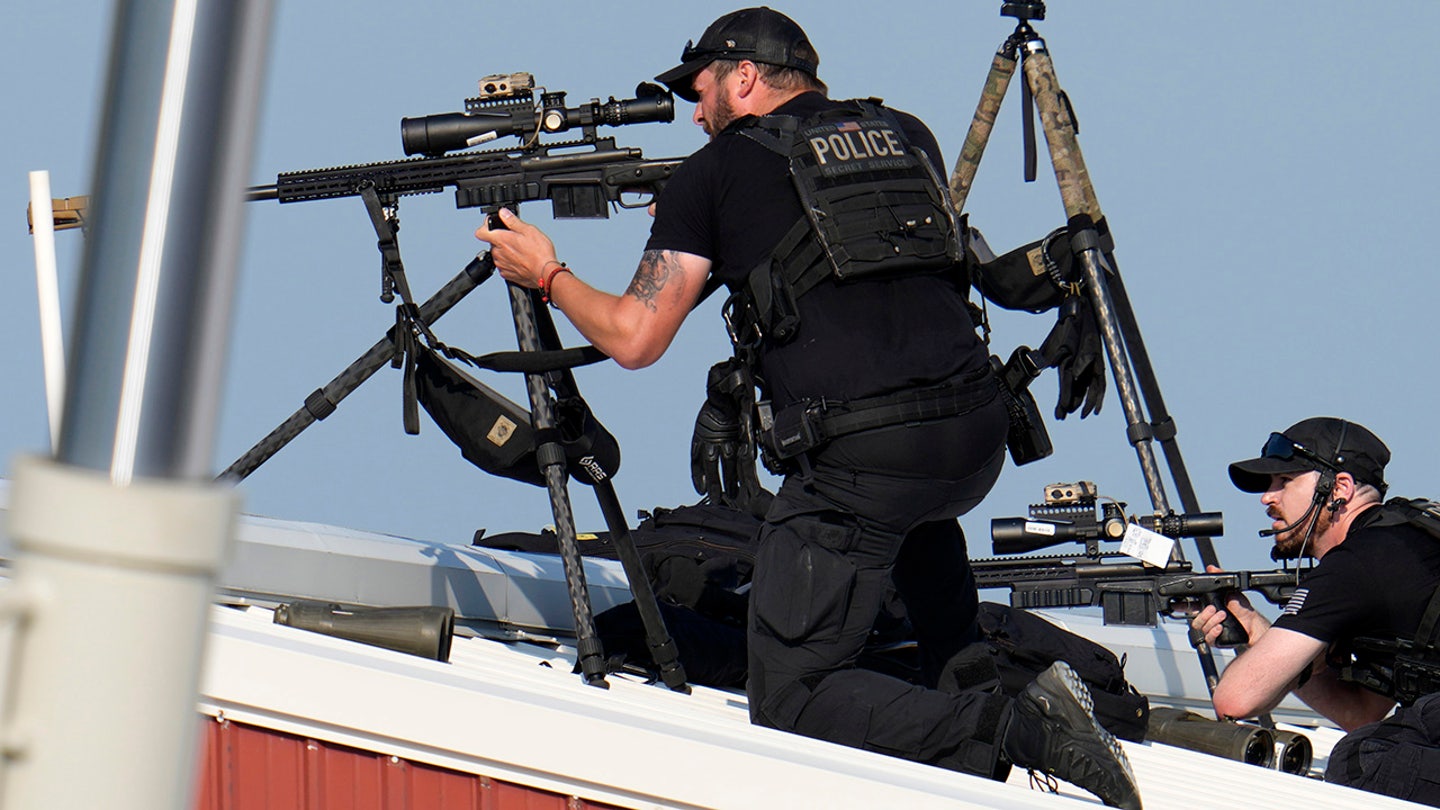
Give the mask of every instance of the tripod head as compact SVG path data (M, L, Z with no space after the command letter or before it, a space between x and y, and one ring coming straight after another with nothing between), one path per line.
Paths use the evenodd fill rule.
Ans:
M1017 2L1008 1L1002 2L1000 15L1014 17L1022 24L1026 24L1031 20L1045 20L1045 5L1043 0L1021 0Z

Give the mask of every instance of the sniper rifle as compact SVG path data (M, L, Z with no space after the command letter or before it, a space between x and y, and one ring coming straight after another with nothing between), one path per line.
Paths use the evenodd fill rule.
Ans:
M1191 615L1210 598L1231 590L1256 591L1273 604L1284 605L1297 587L1296 571L1244 571L1205 573L1193 572L1188 562L1169 559L1162 565L1152 565L1101 547L1101 541L1119 541L1137 528L1168 538L1222 535L1224 518L1218 513L1173 514L1125 518L1124 503L1112 500L1098 505L1094 484L1087 482L1046 486L1046 503L1031 505L1029 518L997 518L992 520L992 548L998 556L971 561L978 588L1010 588L1010 605L1021 608L1100 607L1106 624L1156 626L1159 616ZM1085 550L1076 554L1028 555L1023 554L1067 542L1084 542Z
M679 165L683 158L646 159L639 148L617 147L613 137L599 138L595 127L673 120L674 106L672 94L656 84L640 83L633 98L565 107L565 92L543 92L537 102L533 77L527 73L493 75L480 80L480 96L466 100L466 111L401 119L402 145L410 159L281 173L274 184L250 187L247 199L289 203L357 196L372 191L383 205L393 206L400 196L436 193L453 186L457 208L513 206L525 201L550 200L555 218L607 218L611 205L626 208L645 207ZM520 147L451 155L446 153L474 146L508 135L523 137ZM541 143L538 136L567 131L579 127L582 136L570 141Z
M537 92L530 73L490 75L480 80L479 96L467 100L465 113L445 113L401 121L402 148L412 159L285 173L272 185L250 188L248 198L286 203L359 196L367 207L382 258L381 300L389 304L399 294L396 329L335 381L352 390L389 358L406 372L405 432L419 433L417 378L422 339L432 350L477 362L481 360L440 344L427 324L495 270L489 253L478 256L454 282L424 306L416 303L410 292L398 246L398 198L455 188L457 208L482 207L486 214L534 200L550 200L555 218L607 218L611 207L642 208L653 199L683 159L646 160L639 149L616 147L614 139L597 137L597 126L674 120L673 96L658 85L640 83L634 99L567 107L564 92ZM567 453L561 444L556 395L578 398L568 368L605 357L591 346L577 352L561 349L549 316L532 292L511 284L509 291L520 352L503 362L525 372L534 435L547 437L534 451L550 499L575 620L577 667L589 685L605 687L605 656L595 631L566 483ZM580 461L595 491L631 586L651 649L667 687L688 692L684 673L633 544L610 479L615 469L603 469ZM335 408L326 391L317 391L298 414L253 450L272 453L297 431ZM523 140L519 147L455 155L445 154L513 134ZM580 139L542 144L540 136L578 128Z

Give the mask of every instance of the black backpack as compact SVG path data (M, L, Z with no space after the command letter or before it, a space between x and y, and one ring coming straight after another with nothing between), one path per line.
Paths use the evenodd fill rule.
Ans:
M1085 682L1094 700L1094 713L1103 726L1118 738L1140 742L1144 740L1149 718L1149 700L1129 684L1124 675L1124 663L1106 648L1024 610L990 602L981 602L978 621L982 642L970 646L951 659L941 677L940 689L950 691L990 687L1014 698L1042 672L1058 660L1067 662Z
M743 588L750 581L761 520L742 510L703 502L694 505L653 509L629 532L660 603L694 610L712 619L744 628L747 608ZM527 552L559 554L558 537L550 530L539 533L506 533L488 536L478 533L474 545ZM607 531L585 536L578 545L582 555L618 560L618 553Z
M745 629L747 605L746 586L751 580L761 520L743 510L703 502L695 505L654 509L631 533L660 604L662 615L691 683L735 689L744 685L746 664ZM1111 651L1028 612L992 603L981 603L978 622L982 640L956 655L941 677L941 689L996 688L1013 697L1056 660L1067 661L1091 688L1097 717L1113 735L1142 741L1149 717L1148 700L1133 689L1124 678L1123 665ZM914 682L919 676L919 663L903 604L893 592L883 605L861 666ZM633 602L625 602L595 616L596 627L613 671L625 666L654 671L644 630ZM554 533L513 533L476 538L476 545L533 552L559 553ZM614 559L617 555L607 532L580 542L581 554Z

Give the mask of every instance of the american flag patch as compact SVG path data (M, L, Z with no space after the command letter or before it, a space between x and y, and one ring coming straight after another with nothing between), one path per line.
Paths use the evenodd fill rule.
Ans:
M854 132L859 131L861 127L857 121L845 121L836 125L836 130L840 132Z
M1281 612L1286 615L1296 615L1303 607L1308 595L1308 588L1299 588L1294 593Z

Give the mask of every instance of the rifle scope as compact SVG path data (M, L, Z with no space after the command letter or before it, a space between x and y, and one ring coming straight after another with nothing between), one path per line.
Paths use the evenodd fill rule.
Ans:
M1092 515L1087 521L1083 516L1078 520L1047 517L1013 518L994 518L991 522L992 545L995 554L1020 554L1068 542L1085 542L1093 539L1118 540L1122 538L1126 529L1124 521L1107 514L1104 520L1095 520ZM1140 516L1137 521L1142 527L1172 538L1223 535L1223 516L1218 511L1186 514L1171 513L1163 516Z
M633 99L617 100L612 96L606 103L594 98L587 104L566 108L564 92L543 93L537 106L529 89L498 99L467 99L467 112L443 113L401 120L402 146L406 155L440 156L448 152L474 146L509 135L525 138L541 133L563 132L575 127L592 128L597 125L616 126L654 121L668 122L674 119L674 97L664 87L651 83L640 83Z

